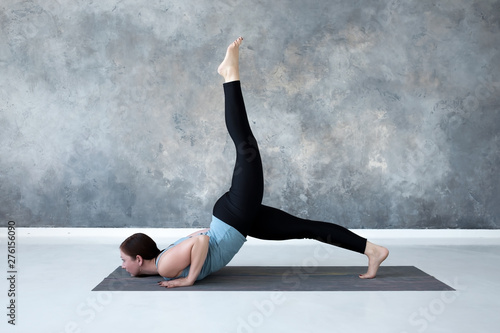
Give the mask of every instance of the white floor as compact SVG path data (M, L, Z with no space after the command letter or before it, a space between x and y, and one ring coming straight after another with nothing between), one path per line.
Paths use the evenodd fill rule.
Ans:
M392 253L384 265L410 265L415 266L456 288L455 292L259 292L94 292L90 290L120 264L118 246L124 237L136 231L128 229L18 229L16 237L17 247L16 326L8 325L8 282L5 276L0 284L1 332L246 332L399 332L497 332L500 324L500 231L379 231L361 230L361 234L388 247ZM312 265L364 266L367 262L363 256L309 241L265 242L250 239L230 265ZM154 237L162 248L166 246L180 234L191 230L142 230ZM0 253L4 274L8 279L6 229L2 227Z

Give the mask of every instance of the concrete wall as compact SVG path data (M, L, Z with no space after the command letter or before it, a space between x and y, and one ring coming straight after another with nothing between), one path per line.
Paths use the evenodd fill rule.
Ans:
M308 218L332 221L353 228L500 228L500 81L500 1L477 0L431 1L234 0L206 1L175 0L23 1L3 0L0 6L0 221L15 220L19 226L133 227L208 227L213 203L227 188L235 154L223 123L222 81L215 71L229 43L241 34L246 38L241 53L243 86L250 119L262 150L266 180L265 203Z

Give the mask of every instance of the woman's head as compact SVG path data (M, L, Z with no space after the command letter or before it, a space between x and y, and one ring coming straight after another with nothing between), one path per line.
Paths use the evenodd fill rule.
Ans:
M123 263L122 264L122 268L126 269L132 276L140 275L141 273L140 267L142 266L144 260L150 260L155 258L161 252L154 241L148 236L142 233L136 233L124 240L120 246L120 252Z

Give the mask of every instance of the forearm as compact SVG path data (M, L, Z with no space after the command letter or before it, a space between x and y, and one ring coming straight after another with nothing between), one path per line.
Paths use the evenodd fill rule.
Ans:
M208 252L209 242L209 237L205 235L200 235L202 236L198 236L191 249L191 261L189 273L186 278L189 283L193 285L200 273L206 258Z

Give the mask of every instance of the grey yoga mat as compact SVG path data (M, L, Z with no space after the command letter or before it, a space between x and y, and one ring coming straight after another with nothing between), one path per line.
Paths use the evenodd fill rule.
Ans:
M364 280L359 278L358 274L366 272L366 267L356 266L319 266L311 267L289 266L228 266L189 287L175 288L168 289L157 285L158 281L163 279L159 276L133 277L120 267L116 268L113 272L94 288L93 291L431 291L454 290L454 289L419 269L413 266L381 266L375 279Z

